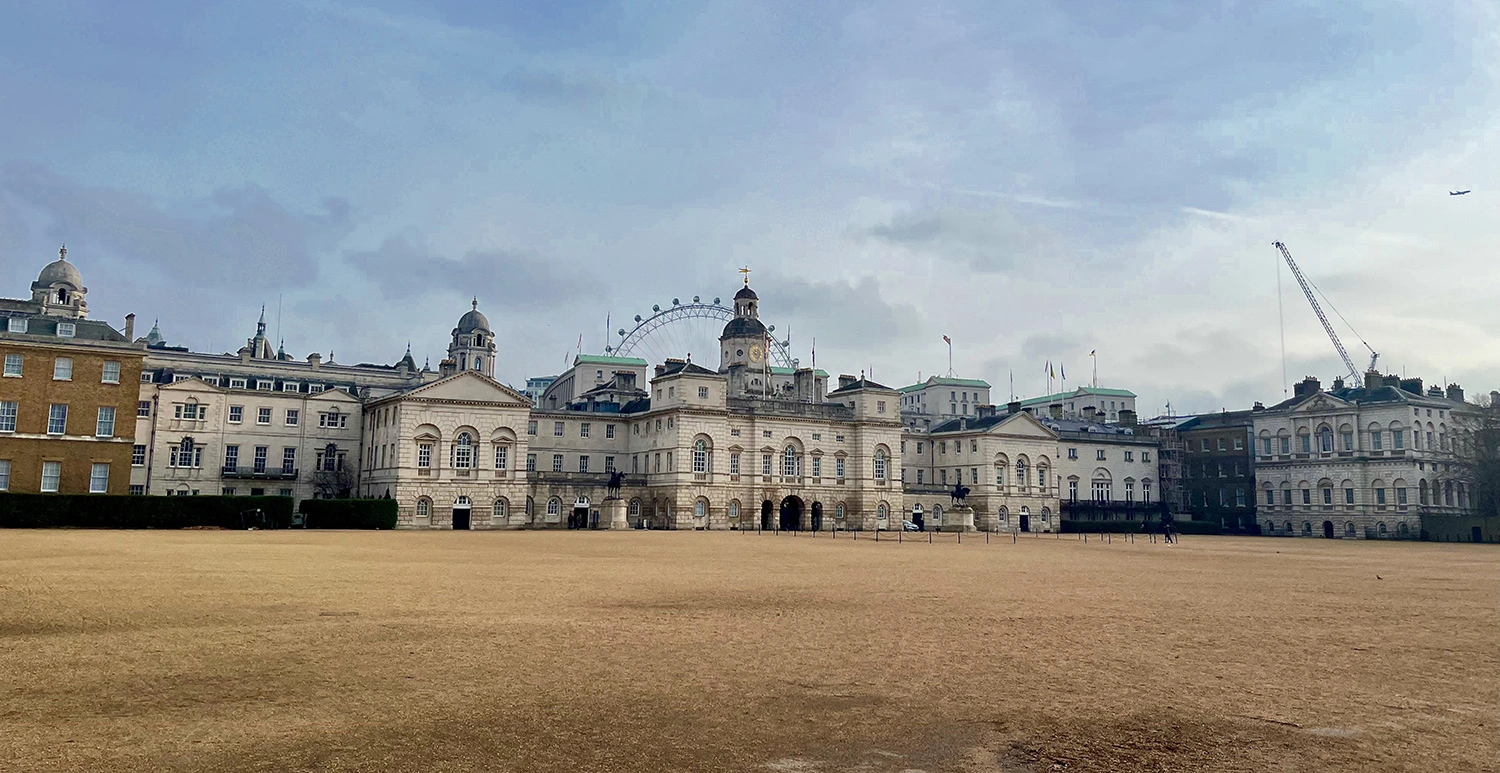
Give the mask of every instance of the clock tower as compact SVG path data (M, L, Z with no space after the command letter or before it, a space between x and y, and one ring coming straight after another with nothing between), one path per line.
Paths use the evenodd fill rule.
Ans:
M750 366L760 368L769 354L766 350L768 334L766 327L758 318L758 295L749 287L747 275L744 287L734 295L734 318L727 323L720 338L721 359L720 372L727 372L733 368Z

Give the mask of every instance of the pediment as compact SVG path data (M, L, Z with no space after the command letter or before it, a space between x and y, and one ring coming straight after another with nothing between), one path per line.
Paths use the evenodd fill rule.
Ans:
M1058 435L1048 427L1044 425L1030 413L1024 412L1010 416L992 427L988 432L992 434L1042 439L1056 439Z
M449 400L463 402L479 402L530 409L532 403L528 397L482 374L471 371L465 371L430 383L400 394L398 399L417 398L428 400Z
M1341 410L1350 408L1352 404L1326 393L1319 393L1298 404L1291 413L1318 413L1333 410Z

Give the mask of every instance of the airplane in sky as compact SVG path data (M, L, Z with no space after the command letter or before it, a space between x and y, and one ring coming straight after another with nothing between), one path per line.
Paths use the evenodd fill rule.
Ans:
M1463 190L1461 191L1450 191L1450 196L1459 196L1467 194L1471 192L1471 190Z

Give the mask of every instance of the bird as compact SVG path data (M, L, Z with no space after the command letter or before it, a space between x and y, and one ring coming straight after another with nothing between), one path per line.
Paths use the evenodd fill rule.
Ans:
M1450 196L1458 196L1465 195L1471 192L1471 190L1463 190L1461 191L1450 191Z
M1382 580L1383 578L1379 575L1377 574L1376 578L1378 579L1376 580Z

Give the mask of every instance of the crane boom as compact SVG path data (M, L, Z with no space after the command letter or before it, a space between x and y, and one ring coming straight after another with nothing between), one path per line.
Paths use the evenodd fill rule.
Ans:
M1279 250L1321 323L1327 335L1335 347L1349 373L1352 384L1361 384L1362 377L1317 300L1311 287L1285 245L1278 241L1272 244ZM1374 368L1375 358L1372 357L1371 367Z

